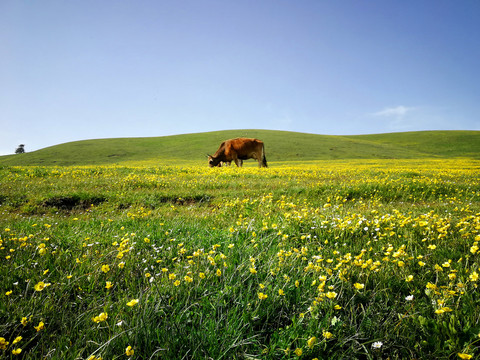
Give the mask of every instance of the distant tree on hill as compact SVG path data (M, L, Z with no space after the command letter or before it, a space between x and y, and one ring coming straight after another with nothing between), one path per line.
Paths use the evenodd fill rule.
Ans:
M15 151L16 155L17 154L25 153L24 144L20 144L16 150Z

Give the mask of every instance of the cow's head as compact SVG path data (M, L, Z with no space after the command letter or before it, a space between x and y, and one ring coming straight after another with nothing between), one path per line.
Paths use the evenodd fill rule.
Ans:
M220 161L220 160L215 158L211 155L208 155L208 161L209 167L215 167L219 165Z

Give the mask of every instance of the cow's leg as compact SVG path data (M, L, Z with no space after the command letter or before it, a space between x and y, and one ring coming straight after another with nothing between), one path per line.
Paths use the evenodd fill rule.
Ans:
M263 165L263 151L261 151L258 155L257 153L258 166L261 168Z
M258 161L258 167L262 168L262 152L259 152L254 154L254 158Z
M238 157L234 157L234 159L233 159L235 163L237 166L238 167L242 167L242 160L237 158Z

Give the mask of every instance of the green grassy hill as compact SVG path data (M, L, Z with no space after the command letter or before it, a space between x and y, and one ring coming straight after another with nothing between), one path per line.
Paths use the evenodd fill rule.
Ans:
M406 150L412 150L441 157L464 157L479 158L480 154L480 131L425 131L421 132L408 132L370 135L350 136L347 137L357 140L364 140L374 142L378 144L394 144L401 147Z
M148 138L118 138L77 141L53 146L24 154L4 156L0 157L0 165L92 165L138 163L142 162L152 164L206 164L206 153L214 153L223 140L236 137L255 137L264 141L268 163L341 159L367 159L390 158L394 159L466 157L480 159L480 131L431 131L345 136L334 136L270 130L226 130L221 131Z

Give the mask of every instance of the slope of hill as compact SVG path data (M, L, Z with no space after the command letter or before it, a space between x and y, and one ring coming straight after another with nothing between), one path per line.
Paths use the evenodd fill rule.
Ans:
M268 162L325 160L334 159L360 159L389 158L394 159L460 157L480 158L480 131L432 131L346 136L336 136L269 130L226 130L220 131L160 137L136 138L118 138L77 141L53 146L27 153L0 157L0 165L92 165L148 162L150 164L206 164L206 153L214 153L223 140L236 137L254 137L264 140Z
M480 131L423 131L419 132L409 132L367 135L347 136L356 140L362 140L371 141L380 144L394 144L408 150L413 150L441 157L466 157L479 158L480 154Z

